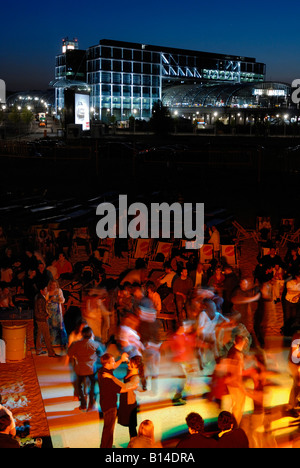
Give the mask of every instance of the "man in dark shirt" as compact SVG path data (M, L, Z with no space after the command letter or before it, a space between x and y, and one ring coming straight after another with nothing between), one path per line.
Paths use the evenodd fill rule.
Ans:
M262 265L265 266L273 268L276 266L274 265L278 265L281 267L285 266L280 256L276 253L276 249L272 247L269 252L269 253L263 256L261 260Z
M261 295L259 288L256 286L252 286L246 278L242 278L239 285L233 292L231 299L235 310L241 314L241 324L242 322L255 340L256 340L256 335L254 329L254 308L255 310L254 304L260 299Z
M0 448L20 448L20 446L17 440L13 438L11 434L11 430L12 422L10 417L8 413L2 409L0 411Z
M176 278L173 284L173 290L177 312L178 320L181 321L185 319L185 305L190 293L193 288L193 283L192 279L188 276L188 272L187 268L183 268L180 277Z
M186 418L187 426L188 424L189 434L185 438L178 443L176 448L184 449L189 448L216 448L217 445L215 440L206 435L204 431L204 422L202 417L197 413L191 412Z
M222 411L218 417L218 426L220 431L217 435L217 448L249 448L249 442L246 434L243 429L235 427L236 425L235 419L231 413L226 411Z
M41 284L39 292L35 298L34 309L34 315L37 326L36 351L36 355L45 354L42 350L42 339L43 337L47 348L49 357L60 357L55 352L51 342L50 332L48 322L49 315L47 309L47 296L48 292L47 290L47 286Z
M75 368L74 368L77 378L77 387L80 403L80 408L78 409L85 411L87 407L87 402L84 394L83 385L86 378L90 383L88 411L94 409L94 391L96 380L96 371L97 373L96 364L98 359L104 352L104 347L101 343L94 340L93 337L93 333L91 328L87 326L82 331L82 339L72 343L68 351L68 356L75 359Z
M100 448L112 448L113 442L114 429L117 416L117 393L126 392L133 388L135 388L131 382L124 384L116 380L110 378L106 378L106 374L113 376L113 371L120 366L123 362L127 361L128 357L128 353L123 353L120 360L116 363L113 356L106 352L101 358L101 362L102 366L99 371L98 376L100 395L100 404L103 415L104 424L102 434Z

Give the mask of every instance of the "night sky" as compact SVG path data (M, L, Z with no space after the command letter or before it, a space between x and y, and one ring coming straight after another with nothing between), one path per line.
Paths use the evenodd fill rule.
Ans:
M198 0L154 0L147 2L132 0L128 2L116 0L110 2L98 1L34 1L27 2L6 2L1 4L0 53L0 79L6 80L7 90L47 89L49 83L54 77L55 55L61 52L61 41L63 37L78 38L79 48L84 49L98 43L100 39L111 39L221 53L225 53L253 57L267 65L267 79L291 83L293 79L300 78L299 28L300 6L298 2L253 1L247 2L241 0L228 2L221 1L205 2Z

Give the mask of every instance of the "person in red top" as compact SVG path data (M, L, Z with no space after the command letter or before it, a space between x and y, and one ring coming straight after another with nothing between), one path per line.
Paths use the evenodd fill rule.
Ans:
M175 365L174 368L178 368L178 375L180 379L178 383L178 387L175 395L172 401L174 405L181 405L186 404L186 401L182 399L182 394L192 371L193 371L193 363L195 359L196 334L191 332L191 327L188 322L181 322L173 336L170 343L172 355L172 360Z
M57 270L57 276L60 277L63 275L67 275L72 274L73 270L73 268L71 262L67 260L64 254L65 253L60 253L57 260L54 265Z

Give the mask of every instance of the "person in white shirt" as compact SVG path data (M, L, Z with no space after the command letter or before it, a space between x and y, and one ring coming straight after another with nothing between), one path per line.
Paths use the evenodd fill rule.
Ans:
M120 326L118 335L117 340L118 344L122 351L128 354L130 358L136 355L140 355L141 357L144 347L137 332L137 328L139 325L140 321L138 317L131 313L128 313L124 318Z
M165 285L169 288L171 289L173 285L173 282L176 276L176 272L172 269L171 265L168 261L164 266L165 273L159 278L158 277L158 282L159 286Z
M211 227L213 228L209 229L210 238L208 242L209 243L213 244L215 258L219 258L220 250L220 234L215 225Z
M200 287L204 285L205 282L206 284L206 274L204 271L203 263L199 262L196 269L191 271L189 276L190 276L193 282L193 286L196 287Z
M197 325L197 334L200 339L204 341L205 344L209 346L213 353L215 358L219 357L218 341L217 337L218 333L218 329L220 326L229 325L230 323L230 319L217 312L216 305L214 301L208 298L203 300L203 304L205 308L199 315ZM202 361L204 356L202 354Z

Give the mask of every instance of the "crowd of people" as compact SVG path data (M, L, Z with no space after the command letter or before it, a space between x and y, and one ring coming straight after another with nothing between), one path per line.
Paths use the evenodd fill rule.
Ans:
M182 442L181 448L203 443L210 447L234 444L250 445L240 426L243 416L246 396L253 398L255 414L263 418L263 396L266 379L266 366L264 350L266 326L278 302L282 303L284 325L281 333L291 337L300 327L300 258L297 246L292 246L283 260L272 245L267 254L258 256L252 278L246 278L237 270L223 260L217 247L209 264L202 263L194 252L176 251L163 266L163 270L149 272L147 265L142 259L137 259L135 268L122 272L117 279L107 278L104 266L97 248L86 261L74 265L62 251L51 260L40 252L27 248L22 255L14 256L12 248L6 247L0 260L1 277L0 290L0 312L24 303L33 310L36 328L35 343L37 355L46 354L45 346L50 357L59 357L54 347L63 348L73 376L74 396L79 399L81 412L95 409L96 400L95 385L99 385L100 398L99 402L104 422L101 447L109 448L113 446L113 437L116 420L129 429L129 447L155 446L152 421L143 421L137 430L137 401L136 392L150 390L154 394L158 393L161 359L166 356L172 363L172 375L179 375L178 387L171 399L173 405L185 405L192 378L209 368L211 372L209 399L216 402L222 410L222 400L225 395L231 395L231 413L221 412L219 420L220 431L212 437L205 435L201 416L193 413L187 417L189 436ZM80 300L76 306L70 306L67 300L68 292L63 288L66 281L70 284L75 281L82 285ZM298 373L291 393L289 409L296 416ZM113 371L126 362L128 369L123 383L114 376ZM245 378L251 378L254 388L252 393L244 384Z

